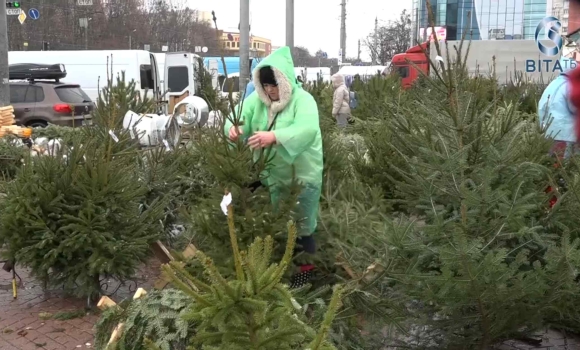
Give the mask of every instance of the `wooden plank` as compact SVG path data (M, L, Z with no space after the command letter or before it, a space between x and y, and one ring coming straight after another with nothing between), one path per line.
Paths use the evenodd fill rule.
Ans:
M162 242L158 241L151 245L151 249L152 249L156 257L164 264L166 264L170 262L175 260L175 259L171 254L168 249L164 246Z
M176 105L184 99L189 96L190 96L189 91L186 91L185 93L179 96L169 96L168 112L169 114L173 114L173 111Z
M193 244L189 244L183 252L183 256L187 259L192 258L196 255L197 251L197 249Z
M106 296L102 296L97 305L97 306L100 310L104 310L110 307L116 306L117 305L113 300Z
M154 288L157 290L161 290L165 288L171 281L171 280L168 276L162 275L154 284ZM193 258L197 252L198 251L196 247L192 244L190 243L185 249L182 253L183 257L187 259Z

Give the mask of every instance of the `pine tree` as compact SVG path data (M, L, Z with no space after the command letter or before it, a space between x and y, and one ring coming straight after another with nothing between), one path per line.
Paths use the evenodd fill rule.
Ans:
M464 59L449 61L430 62L438 77L424 80L425 87L416 87L408 92L410 102L393 101L383 115L368 121L368 131L363 135L370 151L370 164L359 164L360 173L370 183L383 185L385 192L407 219L397 223L388 218L375 217L387 227L381 228L379 223L366 227L362 222L354 221L362 247L344 245L349 265L361 268L372 264L381 270L374 285L383 287L383 297L396 296L405 307L401 310L407 319L404 324L413 335L402 340L408 347L453 349L468 348L486 349L501 340L526 336L548 322L577 319L580 308L566 295L577 295L580 286L576 283L580 241L570 233L553 229L556 212L549 212L545 187L554 185L551 167L546 166L550 141L545 138L535 118L520 111L517 102L503 101L494 78L468 78ZM356 202L326 220L335 220L353 208ZM370 246L385 247L371 254L366 251Z
M216 129L199 129L194 131L193 145L199 152L201 163L208 174L207 178L216 183L217 187L213 188L206 197L199 197L196 202L187 209L186 217L190 228L189 237L200 249L220 262L219 266L227 276L229 268L232 274L233 258L229 252L223 250L223 246L229 242L229 234L218 228L227 225L227 217L223 215L220 205L224 191L231 192L234 198L238 198L234 218L238 231L237 235L241 249L246 249L258 237L272 236L276 241L274 257L279 258L283 255L286 238L284 231L287 222L291 217L299 187L298 185L292 186L290 196L280 203L276 211L272 204L269 190L263 186L252 188L259 180L261 172L269 165L265 154L256 163L252 158L252 151L240 140L234 143L229 141L220 127Z

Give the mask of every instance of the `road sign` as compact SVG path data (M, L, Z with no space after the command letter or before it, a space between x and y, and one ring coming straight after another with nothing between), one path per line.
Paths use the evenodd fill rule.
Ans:
M34 8L30 8L28 12L28 16L32 19L35 20L39 19L40 15L38 10Z
M144 50L146 51L150 51L151 47L150 48L150 44L145 44L144 46Z
M20 8L9 8L7 9L6 10L6 14L9 15L18 16L22 12Z
M77 5L82 6L91 6L93 5L93 1L91 0L77 0Z
M27 17L25 13L25 12L22 11L19 15L18 18L21 24L23 24L25 21Z

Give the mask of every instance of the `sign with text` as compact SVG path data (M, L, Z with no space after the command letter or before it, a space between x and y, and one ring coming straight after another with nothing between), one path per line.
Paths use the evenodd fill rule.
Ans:
M435 39L435 35L433 35L433 30L432 26L427 28L420 28L419 34L421 39L426 38L430 41L434 41ZM446 39L446 28L444 27L434 27L436 36L438 41L445 41Z
M77 0L77 5L82 6L91 6L93 5L93 1L91 0Z
M20 15L21 11L21 9L19 8L9 8L7 9L6 10L6 14L9 15L16 16Z
M538 24L536 29L534 38L539 51L545 58L535 59L530 59L526 60L526 73L537 72L553 73L557 72L560 73L577 68L577 62L572 59L559 59L564 45L564 41L561 32L562 25L559 19L555 17L549 16L541 20Z

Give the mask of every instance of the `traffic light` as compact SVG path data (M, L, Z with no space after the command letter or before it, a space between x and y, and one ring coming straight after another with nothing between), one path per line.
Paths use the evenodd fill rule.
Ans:
M6 2L6 7L9 8L20 8L21 6L21 2L17 1L13 1L9 2Z

